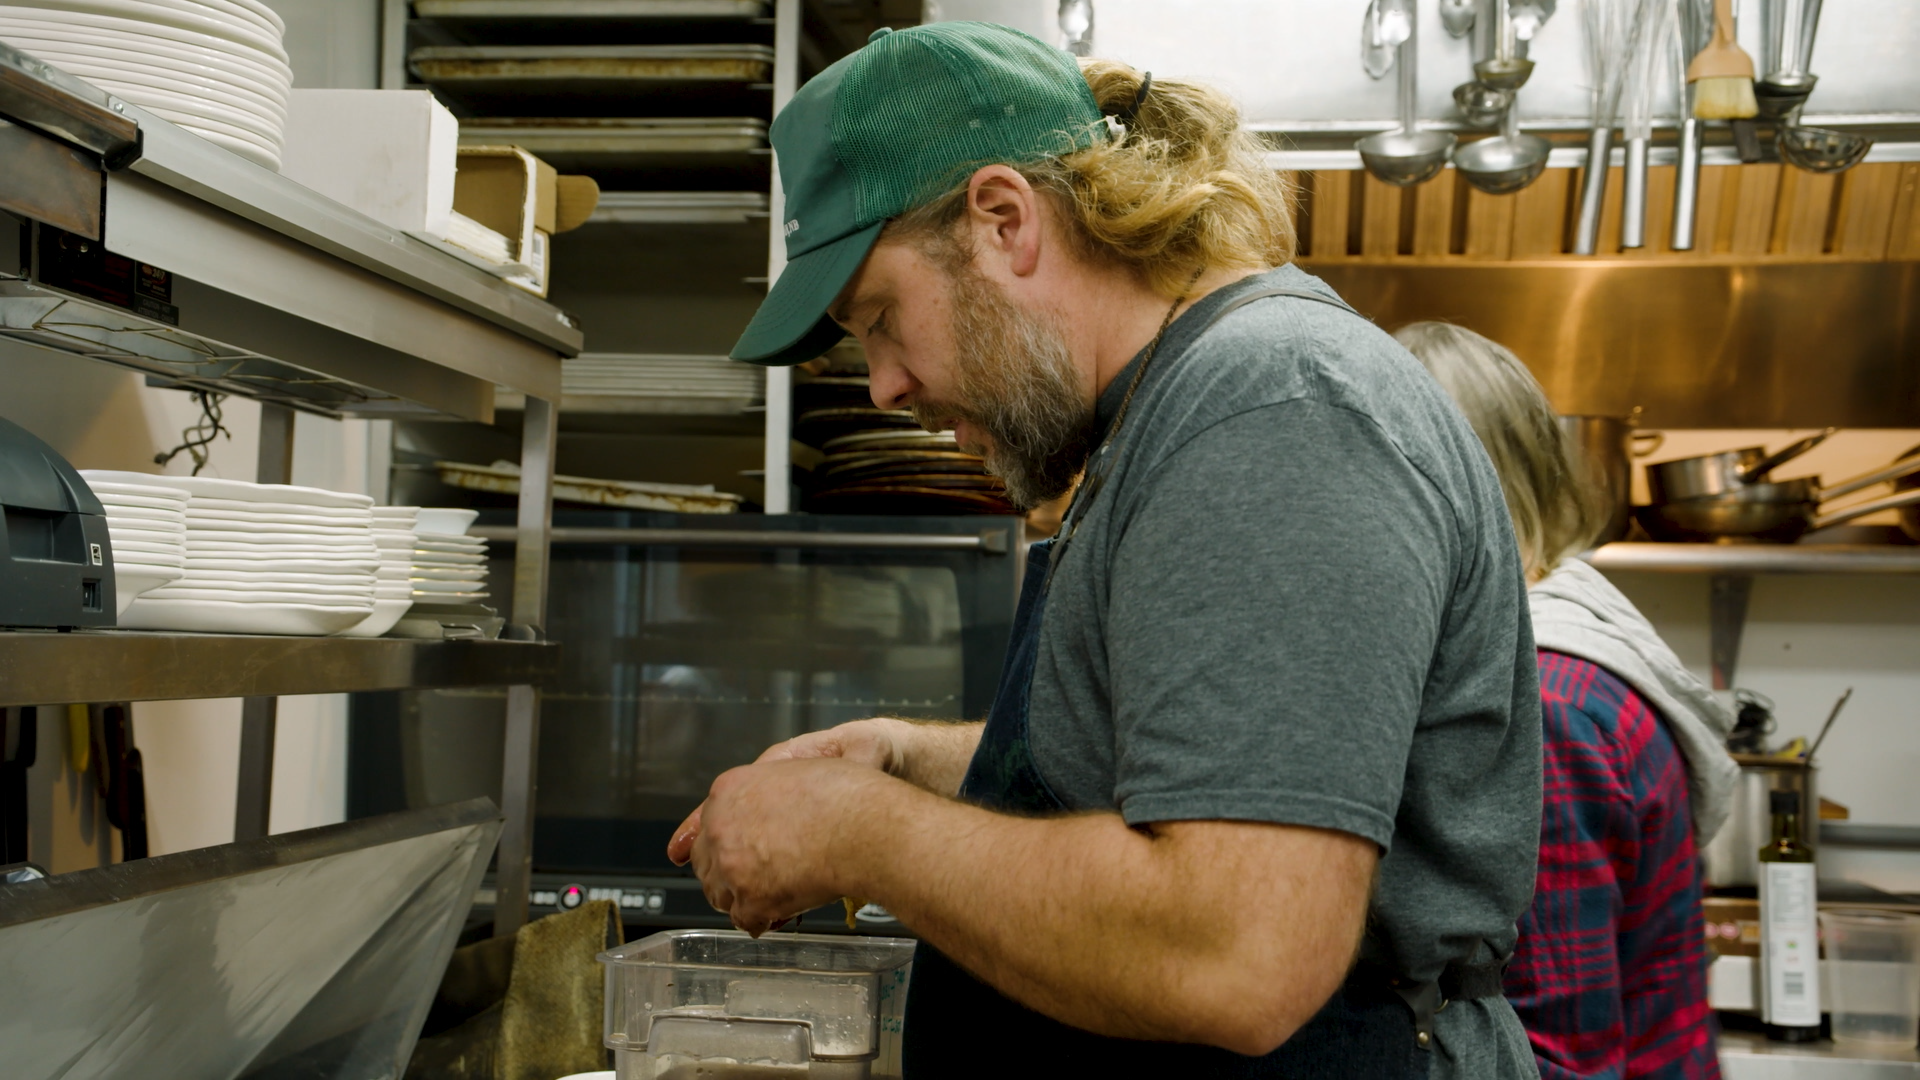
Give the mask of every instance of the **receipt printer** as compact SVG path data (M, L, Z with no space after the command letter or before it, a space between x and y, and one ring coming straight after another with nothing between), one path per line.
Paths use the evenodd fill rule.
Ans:
M0 418L0 511L4 517L0 536L0 626L58 628L113 626L116 620L113 573L107 521L102 504L70 464L43 441L15 424Z

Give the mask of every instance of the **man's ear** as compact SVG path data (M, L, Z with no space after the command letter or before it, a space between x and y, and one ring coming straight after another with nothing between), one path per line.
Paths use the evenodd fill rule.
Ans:
M982 257L997 263L1011 276L1029 276L1037 269L1044 238L1038 194L1021 174L1005 165L991 165L979 169L969 179L967 194L967 224L973 235L975 251Z

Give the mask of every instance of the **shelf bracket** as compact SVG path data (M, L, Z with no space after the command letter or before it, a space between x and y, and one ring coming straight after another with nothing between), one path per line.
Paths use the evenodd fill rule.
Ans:
M1753 576L1742 574L1714 574L1710 579L1710 594L1709 603L1710 659L1713 689L1732 690L1753 581Z
M273 768L277 723L277 697L249 697L243 699L234 832L234 841L256 839L269 835ZM295 413L287 406L263 402L260 407L258 452L256 472L257 482L286 484L291 482Z
M508 690L502 778L502 810L505 820L498 847L494 936L510 936L526 921L530 886L531 848L535 811L540 712L540 691L532 685L513 685ZM552 402L528 395L524 411L512 611L513 622L542 636L546 613L552 516L552 481L557 440L557 406Z

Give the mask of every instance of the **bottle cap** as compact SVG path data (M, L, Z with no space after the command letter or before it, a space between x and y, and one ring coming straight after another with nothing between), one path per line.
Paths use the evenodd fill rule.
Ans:
M1799 792L1788 790L1775 790L1770 793L1770 813L1775 814L1798 814L1801 809L1801 797Z

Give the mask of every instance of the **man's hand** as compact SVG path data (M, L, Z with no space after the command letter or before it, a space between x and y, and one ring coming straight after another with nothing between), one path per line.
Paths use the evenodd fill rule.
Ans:
M832 758L878 770L941 794L955 793L983 726L976 723L927 723L888 718L870 718L845 723L824 731L807 733L767 748L756 761L756 765L781 761ZM676 865L686 865L701 829L706 803L695 809L676 831L668 847L668 857Z
M845 863L847 842L859 843L845 824L873 802L874 785L904 787L866 763L847 756L778 759L767 756L759 763L730 770L716 779L703 806L702 826L685 848L709 902L717 910L727 912L735 926L757 937L782 921L837 899L847 890L836 871Z

